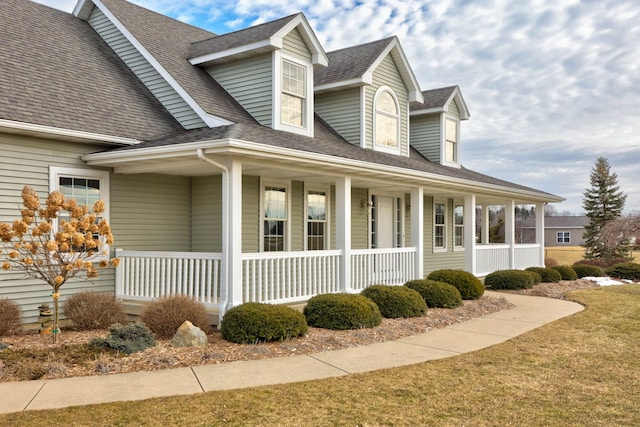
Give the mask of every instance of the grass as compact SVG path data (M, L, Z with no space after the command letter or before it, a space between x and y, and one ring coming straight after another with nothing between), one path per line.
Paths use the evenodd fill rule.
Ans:
M584 258L584 248L579 246L569 246L565 247L551 247L545 248L545 256L553 259L560 265L571 265ZM633 251L632 254L635 262L640 262L640 251Z
M637 356L640 352L640 285L629 285L588 289L570 293L568 297L585 305L586 310L490 348L456 357L404 367L319 381L177 397L20 413L0 416L0 425L25 426L46 425L163 425L207 426L224 425L332 425L367 426L376 425L499 426L509 425L586 426L640 425L640 410L637 405L637 397L640 393L640 372L637 368Z

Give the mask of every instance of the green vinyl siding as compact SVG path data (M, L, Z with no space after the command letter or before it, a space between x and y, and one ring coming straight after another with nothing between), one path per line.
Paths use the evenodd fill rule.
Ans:
M256 119L260 124L271 127L272 123L273 82L272 59L272 54L264 54L257 56L214 66L207 69L208 73Z
M293 181L291 184L291 216L290 220L291 224L291 251L300 251L304 250L305 223L304 218L305 215L304 210L304 183L300 181Z
M311 61L312 57L310 52L306 44L300 34L297 28L290 32L284 37L283 42L283 48L286 52L304 60Z
M195 252L222 252L222 175L212 176L196 177L192 178L192 250Z
M457 105L455 101L451 101L448 107L448 113L455 116L459 118L459 111L457 107Z
M395 94L399 103L400 133L400 155L407 156L409 152L408 145L408 91L402 79L399 71L394 61L390 55L387 55L373 73L373 84L365 88L366 97L365 100L365 118L366 140L365 144L366 148L373 148L373 115L374 107L373 103L376 92L381 86L387 86L391 88Z
M128 40L106 16L96 6L87 21L100 36L113 50L150 91L185 129L191 129L205 127L206 125L198 115L176 91Z
M362 208L361 201L368 199L368 190L363 188L352 188L351 191L352 195L351 206L351 241L352 249L368 249L369 245L368 233L369 223L368 209L366 207Z
M431 115L422 115L411 117L410 134L410 144L424 156L429 160L433 162L440 163L440 150L441 146L440 123L441 114L435 114Z
M115 241L115 247L130 250L165 251L190 251L190 181L188 177L151 174L129 175L113 174L111 180L111 223Z
M361 117L360 113L361 107L360 97L361 91L359 87L317 95L315 98L315 112L346 140L355 145L361 145Z
M447 252L434 252L433 241L433 208L434 206L433 197L426 196L424 202L424 274L427 275L432 271L442 269L464 269L465 265L465 251L453 251L453 222L452 224L453 201L450 199L446 201L447 211L447 228L446 232L447 240Z
M255 253L260 251L259 247L260 241L260 226L261 216L259 211L260 205L260 178L256 176L249 176L243 175L242 192L242 253Z

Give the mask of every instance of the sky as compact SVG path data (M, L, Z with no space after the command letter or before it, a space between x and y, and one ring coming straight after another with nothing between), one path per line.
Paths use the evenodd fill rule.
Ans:
M472 117L461 125L461 163L469 169L565 197L565 202L554 205L557 211L578 214L582 212L583 192L590 187L589 176L598 156L607 158L627 199L625 212L640 212L640 2L635 0L345 0L225 0L130 0L139 5L219 34L223 34L303 11L326 52L397 35L422 90L459 84ZM40 3L71 12L77 0L35 0Z

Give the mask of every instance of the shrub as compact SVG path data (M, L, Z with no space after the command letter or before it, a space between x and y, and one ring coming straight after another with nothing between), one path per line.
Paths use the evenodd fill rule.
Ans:
M551 267L553 269L559 272L562 280L572 281L573 280L577 280L578 276L574 269L570 266L564 265L560 265Z
M20 307L14 301L7 299L0 299L0 336L5 336L14 334L20 331L22 326Z
M188 296L180 295L162 297L148 304L142 314L141 319L153 332L159 339L169 339L173 337L181 325L187 320L208 334L211 328L211 322L204 305Z
M601 277L605 275L602 268L598 266L594 265L584 264L574 264L572 267L576 273L578 278L589 277Z
M622 263L628 262L628 260L621 258L611 258L609 259L584 259L576 262L574 265L579 264L594 265L600 267L604 269L611 266Z
M546 267L550 267L558 265L557 261L552 258L548 257L545 257L544 262L544 263Z
M377 285L372 285L363 290L361 294L375 302L384 318L403 318L418 317L424 315L427 311L427 305L425 301L418 292L407 287L399 286Z
M125 325L119 324L115 324L110 327L108 336L105 338L95 338L90 341L90 345L94 347L111 349L125 353L130 354L155 346L155 340L152 332L147 326L140 322L136 322Z
M309 300L303 311L307 321L310 326L328 329L339 330L367 328L378 326L381 322L382 318L381 313L377 305L370 299L362 295L350 294L340 293L342 294L323 294L315 296Z
M444 282L454 286L458 289L463 300L470 300L479 299L484 293L484 287L481 281L472 274L462 270L441 269L431 272L427 277L427 279Z
M540 281L544 283L552 283L559 282L562 278L561 273L552 268L548 267L529 267L524 270L529 271L536 273L540 276Z
M498 270L486 276L484 282L486 286L492 289L527 289L532 287L540 281L540 276L536 273L532 271L518 270Z
M462 303L461 295L458 289L448 283L425 279L413 280L405 283L405 286L415 290L422 296L428 307L439 308L454 308L460 306Z
M105 329L116 323L125 323L126 319L122 303L116 299L114 295L104 293L90 292L81 292L71 296L64 302L62 307L66 317L72 322L74 329L79 330Z
M235 307L226 312L221 323L221 333L226 340L236 343L251 343L275 341L281 341L306 334L308 329L304 315L298 311L289 307L270 304L249 302Z
M606 269L605 272L610 276L621 279L625 279L635 281L640 281L640 264L632 262L626 262L622 263L616 264Z

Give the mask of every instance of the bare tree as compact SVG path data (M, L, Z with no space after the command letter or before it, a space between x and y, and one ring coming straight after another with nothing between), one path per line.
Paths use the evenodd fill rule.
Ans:
M634 213L617 218L606 223L601 230L599 239L605 246L614 247L621 245L628 245L629 241L640 236L640 213Z

